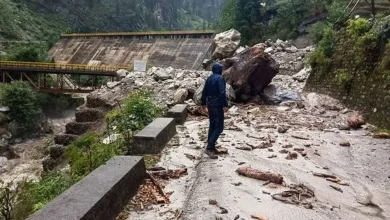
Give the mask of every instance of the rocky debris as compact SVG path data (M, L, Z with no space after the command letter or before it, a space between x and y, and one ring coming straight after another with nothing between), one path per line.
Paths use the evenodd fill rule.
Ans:
M313 173L314 176L325 178L326 180L341 185L349 186L349 184L342 181L341 179L334 175L321 173Z
M87 97L86 106L90 108L96 108L111 109L115 107L115 104L113 96L107 97L98 93L99 90L95 90L97 91L90 93Z
M198 159L196 157L190 154L185 153L184 155L189 159L192 160Z
M237 146L236 149L248 151L251 151L253 148L250 146Z
M149 69L148 72L149 75L153 76L153 78L157 81L164 81L173 78L173 76L169 73L172 73L172 69L168 68L166 69L158 67L153 67Z
M278 66L275 60L271 58L271 56L265 53L263 49L258 47L251 47L234 57L226 59L224 66L226 69L223 74L223 76L228 84L232 86L236 94L236 98L243 101L247 101L258 94L260 94L263 90L272 80L278 72Z
M174 102L177 103L182 103L187 99L188 93L187 89L179 88L181 89L178 89L174 95Z
M313 207L311 203L312 199L313 201L315 197L314 191L305 186L305 185L301 184L297 185L293 184L288 187L291 189L272 195L272 198L278 201L280 201L284 203L297 205L301 205L308 209L312 209Z
M328 185L335 190L340 192L343 193L343 190L340 188L332 185Z
M298 155L296 152L289 152L286 158L288 160L292 160L297 159Z
M246 49L248 48L241 46L235 51L235 52L233 56L234 56L241 53Z
M312 68L309 67L305 68L301 70L297 73L292 76L293 79L299 82L305 82L309 76L311 71L311 69Z
M215 61L217 59L221 60L225 58L231 57L238 48L240 44L241 38L241 33L234 29L233 29L228 30L228 31L217 34L214 39L213 44L214 50L212 56L212 57Z
M217 201L213 199L209 199L209 204L212 205L218 205Z
M88 108L84 107L86 108L78 108L75 113L76 122L93 122L104 118L104 113L102 110L95 108Z
M183 175L187 175L187 168L183 168L183 169L172 170L170 169L166 170L166 169L158 171L152 171L149 173L156 177L163 179L176 179L182 176Z
M266 158L272 159L273 158L277 158L277 155L273 154L269 156Z
M343 109L343 106L340 101L326 95L314 93L308 93L303 96L304 104L307 109L311 111L318 110L318 109L334 111L339 111Z
M286 101L298 101L300 100L300 96L296 93L292 91L288 90L284 90L275 86L274 84L271 84L266 87L261 95L262 99L268 104L275 105L275 104L279 104Z
M278 126L277 130L279 134L280 133L286 133L288 131L289 127L285 126L281 125L283 126Z
M94 128L96 128L96 125L98 125L94 122L71 122L66 125L66 134L81 135Z
M256 215L251 215L252 220L253 219L262 220L269 220L269 218L263 216L258 214L254 214Z
M297 139L306 140L310 140L310 138L306 136L299 134L293 134L290 136Z
M352 145L350 143L346 141L343 141L338 144L341 146L345 147L349 147Z
M348 119L348 123L350 127L354 129L358 129L362 127L361 126L365 124L365 121L363 115L358 112L354 112L350 118Z
M50 158L55 159L61 158L63 155L65 151L65 147L61 145L54 145L49 148L49 152Z
M280 184L284 183L283 182L283 177L279 174L268 172L264 172L248 167L241 167L236 170L236 172L240 175L264 181L269 181L273 183Z
M377 133L373 135L373 138L378 139L390 139L390 133L384 132L379 132L381 133Z
M121 83L118 81L115 81L111 82L107 82L106 86L110 89L112 89L119 85Z
M228 210L227 209L223 207L219 207L220 209L220 214L227 214L228 212Z
M124 69L120 69L115 73L117 73L119 77L124 78L129 74L129 71L128 71Z
M288 150L284 149L283 149L279 151L279 153L284 154L288 154L290 152Z
M67 146L68 145L73 141L77 139L78 136L77 135L67 134L58 134L60 135L55 135L54 140L55 144Z
M58 158L58 159L47 158L42 161L42 167L44 172L48 172L54 170L54 168L58 166L60 163L61 165L62 159Z

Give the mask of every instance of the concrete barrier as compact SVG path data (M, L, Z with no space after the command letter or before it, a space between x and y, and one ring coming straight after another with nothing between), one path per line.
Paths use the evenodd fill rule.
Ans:
M185 104L178 104L173 107L167 112L167 117L172 118L174 118L176 124L180 125L184 124L188 115L187 109L187 105Z
M51 202L42 209L31 216L27 220L114 220L128 202L136 193L142 181L146 175L145 163L142 157L132 156L117 156L108 161L105 165L100 166L86 177L74 185Z
M171 118L157 118L155 120L134 136L133 149L130 149L132 153L137 154L146 154L144 153L150 154L159 153L170 140L176 133L175 119Z

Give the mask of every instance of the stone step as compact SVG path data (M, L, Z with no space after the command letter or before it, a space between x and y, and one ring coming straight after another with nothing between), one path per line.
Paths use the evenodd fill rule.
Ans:
M174 118L177 125L181 125L185 123L186 120L188 115L187 108L188 105L184 104L177 104L169 110L168 109L167 116L169 118Z
M134 136L134 141L132 147L131 152L135 154L152 154L159 153L170 140L176 133L176 127L175 122L173 118L157 118L155 120Z
M107 163L99 167L87 176L72 186L67 190L53 200L43 208L32 215L26 220L104 220L115 219L117 216L128 203L131 198L135 195L140 185L146 176L145 164L142 157L130 156L117 156L108 161Z
M93 128L95 128L97 124L96 122L71 122L66 125L66 134L81 135L85 133Z
M54 140L55 144L67 146L68 145L73 141L77 139L78 137L77 135L69 134L59 134L54 136Z
M99 109L95 108L83 108L76 110L75 116L76 120L76 122L94 122L100 119L104 118L105 115L103 111Z

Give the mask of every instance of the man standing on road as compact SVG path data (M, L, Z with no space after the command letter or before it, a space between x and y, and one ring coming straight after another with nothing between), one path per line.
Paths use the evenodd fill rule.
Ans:
M209 123L208 141L207 148L205 152L210 158L214 159L218 159L218 156L214 153L216 153L216 142L220 135L223 131L224 127L224 107L227 107L228 105L226 94L226 85L225 81L222 76L222 72L223 66L218 63L213 65L212 72L214 73L207 79L203 90L202 95L201 101L203 106L207 105L208 109L209 119Z

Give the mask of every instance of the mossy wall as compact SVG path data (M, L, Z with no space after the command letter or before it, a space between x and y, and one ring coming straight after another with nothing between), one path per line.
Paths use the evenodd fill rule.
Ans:
M337 33L334 42L333 52L327 64L318 65L313 67L313 71L308 80L305 91L313 91L329 95L342 101L350 108L361 111L365 114L367 121L382 128L390 128L390 42L380 42L375 37L365 36L357 38L351 36L345 29Z

